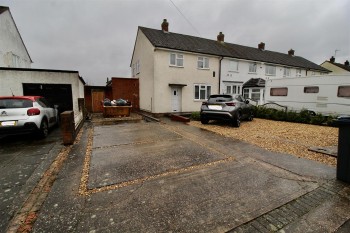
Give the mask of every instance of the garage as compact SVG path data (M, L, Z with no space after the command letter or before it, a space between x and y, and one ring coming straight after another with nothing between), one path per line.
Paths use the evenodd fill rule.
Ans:
M23 83L23 94L26 95L34 95L43 96L47 99L48 99L50 103L54 105L58 105L59 114L60 113L61 113L68 110L73 110L72 95L72 86L69 84L54 84L32 83Z
M57 70L39 69L17 68L0 67L0 96L9 96L13 95L17 96L28 95L34 95L43 96L49 100L51 104L58 105L58 109L60 113L69 110L74 110L74 121L77 127L83 119L84 97L84 88L85 82L81 76L80 76L78 71Z

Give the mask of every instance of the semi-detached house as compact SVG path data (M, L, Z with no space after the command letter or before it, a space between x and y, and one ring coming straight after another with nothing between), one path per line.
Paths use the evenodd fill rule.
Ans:
M210 94L240 94L262 103L264 95L264 83L266 79L288 77L296 77L326 74L328 70L299 56L295 56L292 49L286 54L265 50L265 44L261 43L255 48L224 42L224 35L220 32L215 41L203 38L169 32L168 23L165 18L160 30L142 27L138 27L134 49L131 61L132 76L139 79L140 95L140 109L155 114L175 112L186 112L199 111L201 103L207 99Z

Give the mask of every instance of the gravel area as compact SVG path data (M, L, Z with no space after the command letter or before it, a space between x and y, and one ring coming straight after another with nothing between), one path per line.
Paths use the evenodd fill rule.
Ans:
M338 128L323 126L319 126L304 124L275 121L260 119L255 119L251 122L242 121L240 128L235 128L227 124L213 121L206 125L201 124L199 121L192 121L188 124L217 133L226 137L229 137L245 141L271 151L290 154L295 156L317 161L333 166L336 166L336 158L320 153L313 152L308 150L311 147L322 147L337 146L338 140Z

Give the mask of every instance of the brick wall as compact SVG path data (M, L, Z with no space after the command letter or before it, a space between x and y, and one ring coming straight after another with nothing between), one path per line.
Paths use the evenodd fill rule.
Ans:
M138 79L130 78L112 78L112 96L114 100L121 98L122 99L131 101L132 105L132 111L139 111L139 81Z

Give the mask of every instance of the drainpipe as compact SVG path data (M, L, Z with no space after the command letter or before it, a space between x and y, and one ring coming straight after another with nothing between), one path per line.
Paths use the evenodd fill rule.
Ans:
M220 94L221 88L221 64L224 57L221 57L219 61L219 73L218 71L219 78L219 83L218 88L219 86L218 94Z

